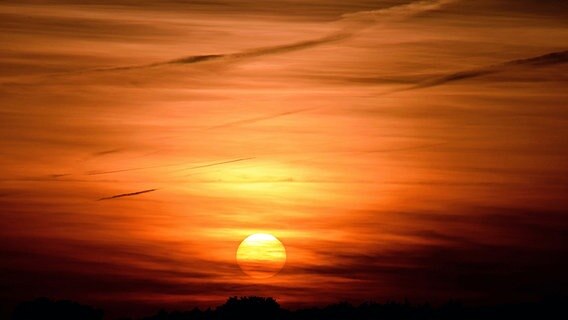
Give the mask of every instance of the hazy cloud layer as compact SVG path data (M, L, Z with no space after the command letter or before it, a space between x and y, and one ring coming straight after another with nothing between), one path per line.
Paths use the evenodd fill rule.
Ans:
M271 295L286 307L319 302L402 299L434 302L454 298L474 302L536 299L551 294L566 294L566 247L568 172L567 47L567 8L557 1L509 0L453 1L285 1L114 1L10 1L0 4L0 248L0 297L5 305L37 296L72 299L101 306L117 315L128 308L156 310L159 306L215 306L230 295ZM278 277L256 282L244 275L234 261L237 244L253 232L273 233L285 243L289 259Z
M94 69L81 72L121 71L140 69L179 64L194 64L206 62L213 62L217 61L232 62L269 55L298 51L346 39L381 22L394 21L408 18L414 15L433 10L439 9L445 5L459 0L424 0L382 9L363 11L352 13L342 15L335 23L345 24L337 31L331 34L308 40L273 46L251 49L236 53L218 54L198 55L188 56L171 60L141 65L101 68Z

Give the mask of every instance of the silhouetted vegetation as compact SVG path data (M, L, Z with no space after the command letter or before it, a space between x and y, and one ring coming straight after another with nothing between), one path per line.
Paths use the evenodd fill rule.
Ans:
M222 319L268 319L275 319L279 317L281 312L279 304L272 298L257 297L253 296L254 297L244 297L240 298L234 297L229 298L226 303L216 309L218 316Z
M436 307L426 304L412 304L407 301L401 303L395 302L379 303L367 302L357 306L346 302L334 304L320 308L307 308L293 311L281 308L273 298L253 297L231 297L222 305L214 309L201 310L197 308L187 311L171 311L161 310L153 316L141 318L141 320L231 320L235 319L252 320L398 320L463 320L550 319L568 319L568 299L549 299L537 303L507 304L479 307L466 306L458 302L452 301ZM87 320L102 319L103 314L101 310L69 301L53 301L43 298L21 304L15 309L13 320L55 320L68 319ZM122 320L131 320L129 317Z

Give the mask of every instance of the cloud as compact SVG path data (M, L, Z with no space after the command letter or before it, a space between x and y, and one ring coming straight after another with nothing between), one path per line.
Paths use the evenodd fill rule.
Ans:
M300 266L296 269L289 269L289 273L322 275L361 283L361 299L369 296L364 287L372 288L381 287L387 291L386 298L410 296L431 300L446 299L451 291L456 294L455 298L498 300L503 297L522 299L546 296L555 290L566 292L564 286L568 280L564 271L568 263L565 258L566 222L561 213L552 211L538 211L509 207L470 207L455 215L413 212L394 212L389 214L396 216L393 220L380 222L383 233L387 230L397 237L411 239L404 245L396 247L391 246L358 252L340 243L330 243L317 249L322 261L333 261L333 263ZM414 228L408 225L397 229L397 219L408 219L413 220ZM428 293L418 292L417 288L429 288ZM386 215L386 212L374 212L370 215ZM363 229L368 228L371 221L365 221ZM498 235L497 239L487 239L492 234Z
M568 51L559 51L528 58L513 60L499 64L471 70L462 71L424 81L411 87L399 90L397 91L404 91L438 86L458 81L475 78L483 76L507 71L517 67L541 67L554 65L568 63Z
M195 169L205 168L215 166L232 163L238 162L255 159L255 157L250 157L246 158L243 158L226 161L209 164L196 166L185 168L176 171L190 170Z
M120 152L124 150L125 149L120 148L116 148L114 149L105 150L101 151L92 153L93 158L94 157L103 156Z
M184 5L157 10L122 6L70 7L88 16L99 7L106 10L101 18L155 26L162 31L151 36L101 33L96 40L68 24L70 32L60 33L51 25L35 25L26 6L18 12L33 26L5 40L12 53L4 55L4 80L24 81L28 76L103 66L123 66L157 62L170 65L132 72L87 74L58 81L47 76L41 85L0 87L3 98L1 117L3 184L0 189L2 276L5 300L36 293L104 299L108 305L123 303L135 308L183 302L204 307L204 300L235 294L273 294L289 305L290 301L407 298L423 301L474 294L498 300L526 287L536 294L566 283L565 218L549 213L566 207L567 176L565 139L567 135L564 84L565 53L532 57L541 52L559 51L564 29L547 17L493 10L490 2L465 2L398 23L376 25L390 16L360 13L362 9L407 1L330 1L310 11L287 15L267 5L263 15L233 14L213 5L198 12ZM234 260L234 251L247 232L274 232L290 248L289 262L282 274L265 285L253 284L242 276ZM387 96L381 93L445 77L451 78L446 87ZM161 190L139 199L93 201L149 187ZM499 80L514 81L513 85L480 82L494 78L479 73L497 67ZM225 71L225 61L244 61L263 56L260 62ZM468 207L471 203L504 207L517 205L529 211ZM255 125L276 117L275 126Z
M158 189L147 189L149 190L145 190L129 193L120 194L107 197L105 197L98 199L98 201L115 199L118 198L134 196L142 194L156 191Z
M389 8L344 14L335 22L344 26L338 31L328 35L313 39L274 46L257 48L234 53L221 54L199 55L188 56L166 61L140 65L100 68L76 72L75 73L112 71L121 71L150 68L171 65L184 65L218 61L233 62L263 56L298 51L311 48L326 44L348 39L363 30L371 27L380 22L384 22L402 20L421 13L438 9L457 0L427 0L423 1L418 1L407 4L390 7Z
M116 173L132 171L151 169L171 167L181 166L187 163L178 163L176 164L172 164L160 165L141 167L121 169L105 171L91 171L86 174L88 175L99 175ZM249 157L245 158L241 158L225 161L218 162L202 165L194 166L177 170L178 171L183 170L187 170L196 169L214 166L237 162L249 160L254 159L254 157Z
M423 12L435 10L442 8L443 6L459 1L457 0L426 0L422 1L417 1L384 9L371 10L345 14L342 15L342 20L350 22L352 21L357 22L378 22L386 20L391 20L404 19Z
M262 116L246 119L235 121L230 122L210 127L207 129L215 129L231 127L240 125L253 123L261 121L266 120L277 118L284 116L300 113L308 111L318 109L316 108L305 108L302 109L287 111L272 115Z
M514 60L506 63L503 65L511 65L542 66L559 64L564 63L568 63L568 50L564 51L553 52L543 55L530 58Z

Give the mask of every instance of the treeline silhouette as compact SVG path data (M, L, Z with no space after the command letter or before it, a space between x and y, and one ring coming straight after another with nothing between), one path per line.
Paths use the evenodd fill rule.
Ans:
M294 310L283 309L273 298L267 297L247 296L249 297L230 297L225 303L214 309L209 308L204 310L197 308L187 311L171 311L161 310L154 315L140 318L121 318L120 320L259 320L437 320L459 320L552 319L568 319L568 299L563 298L547 299L540 302L530 303L504 304L489 306L466 306L454 300L438 306L433 306L429 304L412 304L407 301L401 303L397 302L378 303L368 302L356 306L346 302L332 304L325 307L317 307ZM104 315L102 310L70 301L53 301L46 298L41 298L21 303L15 308L12 320L102 320Z

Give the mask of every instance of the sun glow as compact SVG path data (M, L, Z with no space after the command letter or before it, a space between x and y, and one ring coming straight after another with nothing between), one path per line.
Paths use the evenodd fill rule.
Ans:
M238 248L236 256L237 262L244 273L253 278L258 279L262 279L271 277L277 274L283 268L286 261L286 251L284 245L274 236L270 234L258 233L249 236L242 241Z

